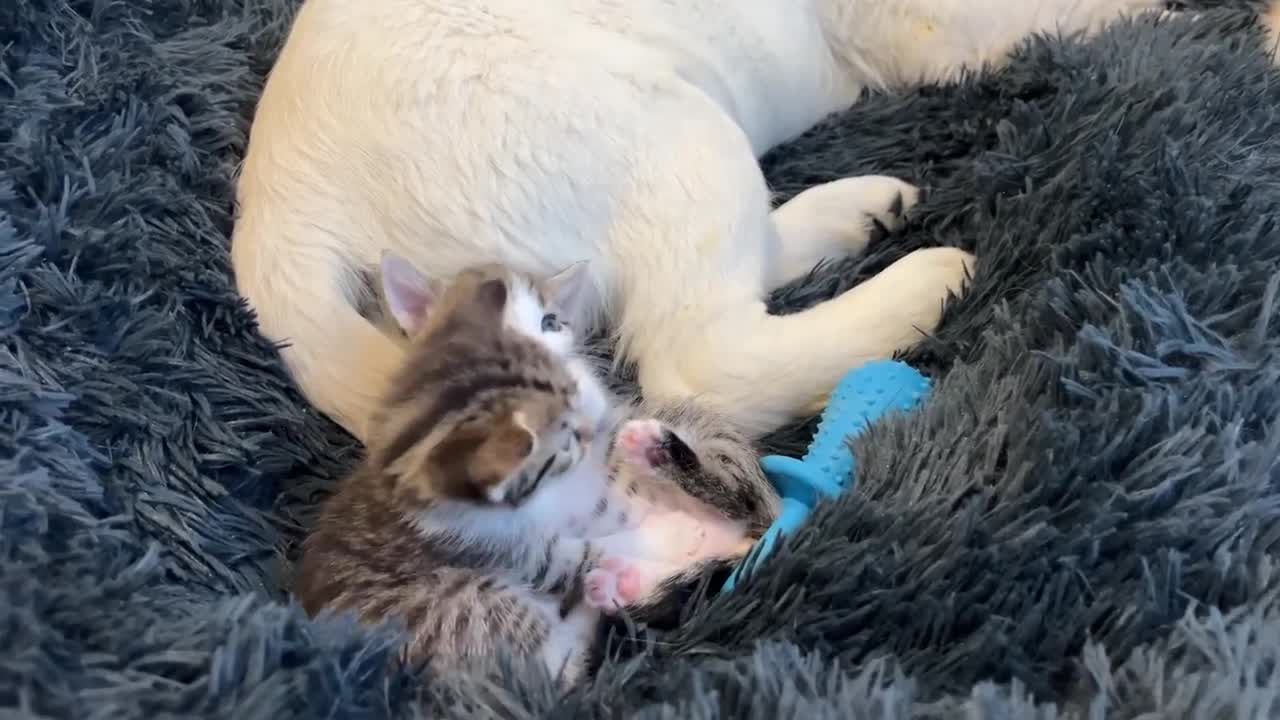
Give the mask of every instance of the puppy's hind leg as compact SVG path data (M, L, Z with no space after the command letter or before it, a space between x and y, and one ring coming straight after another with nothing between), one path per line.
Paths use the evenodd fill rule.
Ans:
M643 375L649 388L660 387L673 375L692 387L703 401L729 414L747 433L763 433L824 406L827 395L847 371L871 360L887 358L912 346L937 327L947 297L960 294L974 268L975 258L961 249L945 247L920 250L907 255L872 278L837 297L799 313L782 316L768 315L763 303L744 304L734 313L726 313L685 340L678 354L672 353L666 362L651 362Z
M671 401L692 398L720 412L749 437L762 435L805 413L827 396L848 369L910 347L935 328L947 296L960 291L974 263L971 255L952 247L915 251L856 288L803 312L782 316L769 315L763 300L769 286L791 274L805 271L834 245L832 235L814 232L787 252L785 243L805 236L791 232L805 223L769 212L767 187L749 144L736 126L708 114L702 128L688 121L644 159L646 174L634 181L646 193L620 220L618 231L632 236L612 243L625 253L615 261L621 304L617 326L624 355L637 364L642 392L648 400ZM905 185L874 180L869 185L886 205L894 199L883 187L907 193Z

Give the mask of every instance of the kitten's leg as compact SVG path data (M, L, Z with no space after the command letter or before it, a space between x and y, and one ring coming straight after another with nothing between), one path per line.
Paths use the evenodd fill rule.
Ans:
M654 419L639 419L629 421L619 428L615 444L615 452L621 461L650 476L656 476L658 467L666 462L666 450L661 446L665 429L661 421Z
M585 669L588 650L598 629L600 621L600 610L585 601L566 613L561 612L559 618L553 617L549 622L549 630L540 653L546 666L553 676L558 676L564 685L571 686L581 677Z
M598 566L587 573L585 581L585 599L588 605L610 615L624 607L636 604L655 593L664 582L681 574L683 569L680 565L659 561L614 555L603 558Z
M620 471L636 475L658 507L685 513L700 513L705 511L705 506L725 510L727 515L743 520L727 506L729 496L736 493L736 487L729 487L716 476L701 472L701 460L693 449L669 427L659 419L637 419L626 422L618 431L614 452ZM685 546L695 548L701 537L689 539ZM765 500L756 504L767 505Z
M699 519L696 524L683 526L698 531L699 537L686 538L694 554L700 551L696 545L711 536L707 552L723 552L727 538L742 534L757 535L771 524L780 508L777 494L760 469L756 447L732 429L724 419L691 402L651 407L659 419L638 419L627 422L619 429L614 451L619 473L626 472L645 479L658 497L655 503Z
M882 176L857 176L817 185L800 193L773 211L770 216L777 229L779 241L776 261L768 267L767 289L774 289L809 273L820 261L862 254L870 243L903 226L906 213L918 202L920 195L918 188L898 179Z
M615 601L624 605L651 594L664 581L678 574L692 562L700 559L686 547L681 538L671 538L662 533L646 532L646 528L638 528L589 541L573 538L555 537L545 543L538 556L515 570L516 579L526 583L530 590L559 598L559 618L568 620L581 599L590 607L608 611ZM667 558L680 558L676 562Z
M372 625L394 617L406 623L406 635L398 658L411 666L427 660L439 672L457 671L470 661L487 661L502 645L519 656L542 657L552 675L562 674L569 681L576 677L599 615L579 610L566 619L559 616L555 603L517 583L512 583L506 574L444 567L405 584L383 588L379 594L365 596L360 615Z
M524 583L534 592L544 593L563 598L563 611L567 613L581 592L583 578L592 567L596 566L603 553L594 543L586 539L555 535L538 542L529 542L516 549L514 568L506 568L507 575L517 581Z
M503 573L479 573L449 568L434 577L420 578L418 583L398 590L401 600L390 614L411 622L401 657L410 664L427 659L435 664L437 671L457 671L462 660L489 659L502 645L519 655L541 658L551 675L569 686L581 677L588 651L600 621L600 610L587 603L576 603L566 612L553 600L518 583L513 584ZM370 623L385 621L384 614L367 616ZM441 594L440 587L449 587L451 592Z
M587 575L585 600L588 605L611 616L623 608L651 604L667 591L694 579L711 564L718 562L735 562L749 551L753 545L753 541L743 540L732 554L713 556L682 565L657 561L610 555L602 559L600 565Z

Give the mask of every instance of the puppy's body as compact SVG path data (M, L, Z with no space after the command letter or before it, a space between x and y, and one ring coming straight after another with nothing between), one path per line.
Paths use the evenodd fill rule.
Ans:
M699 398L754 434L813 408L851 366L907 347L936 325L945 297L961 288L973 258L953 247L918 250L859 287L805 312L775 318L765 313L764 295L830 257L859 253L877 230L895 228L917 198L916 188L885 176L853 178L815 187L772 212L756 156L855 100L863 90L951 77L963 66L997 59L1032 31L1089 29L1121 13L1160 5L1156 0L619 0L365 0L309 0L301 10L261 99L239 188L240 213L232 250L238 286L256 310L266 335L290 343L283 356L312 402L364 439L372 410L403 353L356 311L366 290L360 280L385 249L394 250L437 279L479 262L494 261L540 275L575 262L590 261L591 284L585 320L611 324L649 399Z

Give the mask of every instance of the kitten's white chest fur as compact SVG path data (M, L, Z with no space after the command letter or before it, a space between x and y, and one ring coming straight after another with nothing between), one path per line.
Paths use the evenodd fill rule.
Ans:
M698 560L728 555L734 552L746 536L744 527L661 481L639 480L639 492L632 494L623 489L630 483L610 482L609 441L615 407L601 405L610 418L580 462L563 474L548 479L511 515L516 526L537 530L531 534L542 537L558 534L597 541L607 553L631 558L655 560L683 568ZM589 372L579 376L584 395L598 397L604 403L607 396ZM477 529L477 535L497 531L496 523L502 522L495 517L487 527ZM629 472L615 467L616 472Z
M863 89L953 77L963 65L998 59L1030 31L1090 28L1122 12L1160 5L1156 0L706 0L310 0L303 6L261 98L238 190L240 213L232 244L237 286L257 312L265 335L288 344L283 357L309 399L359 437L403 351L356 312L366 273L389 248L439 279L477 262L498 261L540 275L586 260L592 276L583 319L615 328L623 356L637 363L642 389L651 398L698 397L752 433L769 431L795 415L813 410L849 367L907 348L937 324L945 297L961 289L974 258L955 248L915 251L857 288L805 312L776 318L765 311L763 296L827 258L858 254L881 228L894 230L919 197L914 187L897 179L870 175L816 186L774 211L755 157L855 100Z

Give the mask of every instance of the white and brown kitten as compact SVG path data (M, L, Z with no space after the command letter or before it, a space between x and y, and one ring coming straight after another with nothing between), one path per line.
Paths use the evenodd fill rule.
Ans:
M652 599L661 586L698 572L704 561L733 559L744 553L777 513L778 499L759 468L755 445L726 419L711 408L689 401L620 404L604 387L599 369L578 353L578 341L567 318L581 316L587 264L580 262L553 276L539 280L491 265L489 271L504 272L514 291L503 320L509 328L539 342L564 362L579 386L574 405L592 427L591 436L601 436L568 471L549 473L557 479L545 491L529 497L526 511L571 537L593 540L605 555L588 577L588 602L611 612ZM381 311L396 320L404 339L421 324L414 316L430 305L438 288L402 258L386 252L382 259Z
M749 533L757 534L776 512L776 499L754 463L754 450L730 430L718 435L711 415L694 424L692 409L669 413L706 447L701 456L665 426L648 421L627 424L619 442L614 483L610 480L607 433L618 417L588 365L571 356L572 336L547 308L548 300L572 297L573 270L539 284L495 266L472 268L439 293L393 257L383 260L389 313L409 332L407 359L372 427L366 460L327 503L304 549L295 590L308 611L350 610L370 624L397 619L406 625L405 659L448 662L486 657L502 646L539 658L568 681L580 676L604 607L608 611L642 600L705 559L731 554Z

